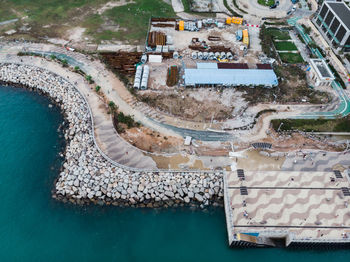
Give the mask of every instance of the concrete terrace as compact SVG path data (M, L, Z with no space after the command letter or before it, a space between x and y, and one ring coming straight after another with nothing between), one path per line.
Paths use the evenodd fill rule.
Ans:
M225 205L230 245L236 245L243 241L253 245L273 246L277 245L273 239L278 238L283 239L283 245L287 246L294 242L350 242L350 214L348 206L350 201L349 184L349 179L347 175L338 171L330 172L260 171L248 171L238 170L228 174L225 179Z

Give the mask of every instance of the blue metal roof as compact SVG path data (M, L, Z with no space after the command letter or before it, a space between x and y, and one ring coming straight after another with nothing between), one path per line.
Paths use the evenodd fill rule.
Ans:
M246 69L185 69L185 73L184 78L186 86L205 85L217 85L238 86L240 85L247 86L251 85L256 86L260 85L269 86L277 86L278 82L277 77L273 70Z

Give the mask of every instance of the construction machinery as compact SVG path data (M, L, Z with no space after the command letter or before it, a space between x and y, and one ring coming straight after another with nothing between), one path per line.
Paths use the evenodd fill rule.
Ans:
M236 24L237 24L241 25L243 22L243 18L237 17L232 17L231 19L231 23Z

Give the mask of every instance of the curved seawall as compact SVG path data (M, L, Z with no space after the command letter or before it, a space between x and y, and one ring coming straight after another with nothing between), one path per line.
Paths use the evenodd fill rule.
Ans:
M95 139L93 121L91 111L86 99L69 81L49 71L34 66L11 64L0 64L0 80L6 83L11 83L35 89L47 95L59 104L65 115L68 126L64 136L67 142L63 167L56 182L54 196L59 199L81 204L93 202L117 205L135 205L153 207L168 205L176 205L191 204L204 206L213 203L222 202L223 190L222 172L189 172L147 171L137 170L123 166L108 158L99 147Z

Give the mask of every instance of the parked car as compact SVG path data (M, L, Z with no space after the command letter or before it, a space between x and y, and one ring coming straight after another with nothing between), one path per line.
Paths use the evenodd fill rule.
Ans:
M272 5L268 8L273 9L274 9L278 6L275 4Z

